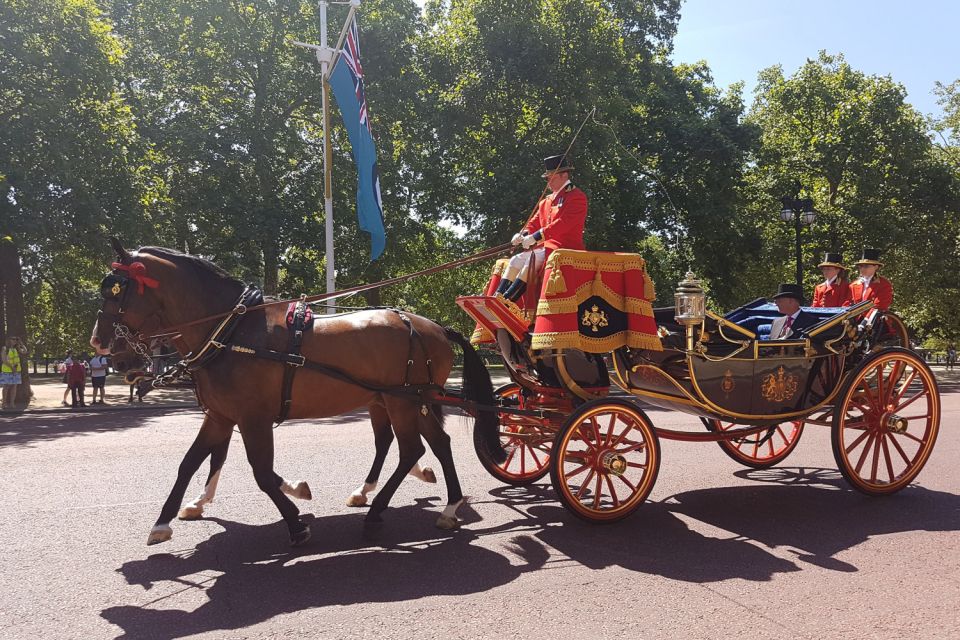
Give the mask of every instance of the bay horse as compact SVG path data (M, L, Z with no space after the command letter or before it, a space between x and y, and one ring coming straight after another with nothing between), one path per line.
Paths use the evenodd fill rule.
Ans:
M272 428L281 406L284 375L290 364L266 356L286 353L289 341L285 307L274 305L247 309L242 303L251 289L205 259L158 247L144 247L132 253L111 239L118 260L100 287L104 299L90 343L99 354L114 355L114 367L121 371L132 362L128 350L141 348L144 337L170 327L178 328L172 342L180 354L196 363L192 374L205 416L199 432L180 465L177 479L147 542L161 542L173 536L169 525L183 499L189 481L207 456L228 441L235 426L239 429L257 486L273 501L289 530L291 544L301 544L311 537L309 527L299 518L299 510L281 489L282 479L273 471L274 445ZM424 453L423 438L440 462L449 501L436 523L439 528L457 527L456 510L464 502L439 404L434 403L453 367L452 341L462 348L464 357L463 396L472 403L489 406L496 404L488 371L463 335L414 314L382 309L318 318L303 336L300 359L286 418L299 419L331 417L367 406L373 423L379 420L391 426L400 450L399 465L372 502L365 521L378 523L400 483ZM504 460L495 411L478 411L475 427L494 459ZM215 340L229 315L234 321L228 343Z

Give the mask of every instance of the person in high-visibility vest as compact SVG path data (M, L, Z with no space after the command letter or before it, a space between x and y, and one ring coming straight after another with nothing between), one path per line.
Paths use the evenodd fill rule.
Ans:
M13 409L15 404L16 388L21 384L22 362L21 353L24 349L18 338L12 336L7 338L5 345L0 353L0 386L2 386L2 409Z

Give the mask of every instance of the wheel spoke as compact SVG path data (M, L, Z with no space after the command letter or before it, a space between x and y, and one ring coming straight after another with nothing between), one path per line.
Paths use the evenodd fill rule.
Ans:
M588 487L591 481L596 474L595 470L591 469L586 479L581 485L577 493L576 492L576 497L578 500L582 498L585 491Z
M911 460L906 454L896 439L893 434L888 432L885 435L893 445L900 455L908 467L911 463Z
M886 438L882 436L881 441L886 467L888 474L890 484L894 481L894 473L890 455L889 447Z
M905 431L895 435L899 435L904 436L916 442L921 444L925 444L925 440L918 437L908 432Z
M528 446L529 451L530 455L538 469L543 467L543 464L537 456L534 448Z
M617 416L615 413L611 413L610 420L608 425L606 439L605 437L604 444L609 447L610 442L613 438L615 429L615 425Z
M906 365L902 361L898 360L894 362L890 375L887 380L886 393L882 396L884 405L891 403L895 388L896 388L896 380L902 373L903 369Z
M618 478L628 486L632 492L636 491L636 486L627 479L626 477L622 476L615 476Z
M896 411L900 411L914 402L918 399L926 394L927 391L925 387L924 389L922 389L916 394L906 401L896 407Z
M568 480L583 472L589 468L589 464L584 464L570 472L564 474L564 479Z
M594 436L594 442L599 446L601 442L600 434L599 431L599 427L596 422L595 418L591 417L590 420L590 424L593 436Z
M632 445L626 448L622 449L616 449L615 451L620 454L623 454L644 449L646 447L646 443L640 442Z
M859 474L861 469L863 465L866 460L868 454L872 447L874 440L874 435L872 432L868 432L868 437L860 457L856 466L855 467L855 471Z
M593 503L593 509L598 509L600 505L602 476L598 473L596 476L596 480L594 492L595 492Z
M879 436L875 438L875 445L873 451L873 456L870 481L875 484L877 480L878 465L879 461L879 455L881 450L880 441L883 440Z
M516 448L511 448L510 452L507 458L502 465L501 465L503 469L507 469L509 467L512 460L516 452Z
M648 468L648 465L644 463L632 462L629 461L625 464L629 467L644 469L644 470Z
M913 369L907 379L900 385L895 395L890 401L894 403L899 402L903 395L916 378L918 374L918 369Z
M871 432L865 430L862 434L855 439L850 445L845 448L845 453L850 454L853 449L865 438L869 436Z
M608 474L605 479L608 488L610 492L613 504L613 508L617 508L620 506L620 502L614 487L611 479Z
M884 406L884 397L885 397L883 385L883 373L886 363L885 361L881 361L875 369L877 382L877 395L876 399L878 408Z
M526 448L524 445L521 449L520 460L520 474L525 476L526 470Z

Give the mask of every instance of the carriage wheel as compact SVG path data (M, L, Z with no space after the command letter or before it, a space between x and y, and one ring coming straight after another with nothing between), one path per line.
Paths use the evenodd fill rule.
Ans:
M613 522L628 516L642 504L652 489L658 473L660 461L659 441L649 420L643 411L628 401L603 399L584 404L571 415L554 443L554 459L550 470L554 488L565 507L578 517L591 522Z
M891 348L875 353L856 368L840 393L834 412L832 431L833 452L840 471L855 489L870 495L892 494L908 485L920 473L932 450L939 430L940 412L940 396L934 376L927 365L915 354L903 348Z
M881 333L874 350L878 350L882 348L897 347L901 347L909 349L910 345L908 330L903 320L896 314L884 311L882 323L880 329Z
M741 464L756 469L763 469L771 467L783 461L794 449L798 443L803 430L804 421L799 420L776 425L767 431L734 439L717 441L720 448L731 458ZM735 423L722 422L715 419L704 419L707 429L713 432L723 432L741 426Z
M504 483L515 486L528 485L542 478L549 470L553 434L538 427L518 422L513 414L507 411L499 413L500 433L500 441L507 453L507 458L501 465L491 459L485 444L475 430L474 435L474 446L480 462L489 473ZM527 408L524 396L520 391L519 385L511 383L497 389L494 394L501 404L522 409Z

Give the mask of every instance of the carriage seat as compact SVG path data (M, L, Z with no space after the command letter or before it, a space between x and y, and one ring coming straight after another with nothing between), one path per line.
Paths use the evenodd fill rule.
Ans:
M765 298L759 298L724 315L724 318L756 334L759 340L768 340L773 320L781 315L775 304L771 304ZM839 315L848 311L849 307L801 307L803 311L816 317L817 322L802 333L806 333ZM832 331L816 336L821 339L833 335Z

